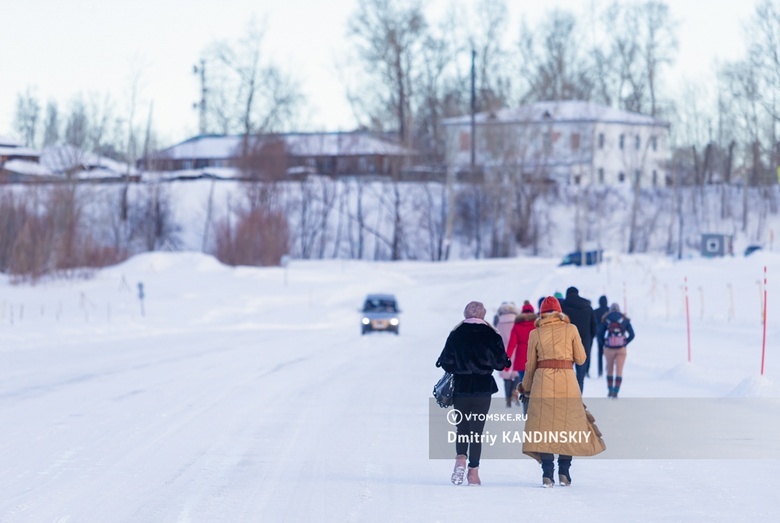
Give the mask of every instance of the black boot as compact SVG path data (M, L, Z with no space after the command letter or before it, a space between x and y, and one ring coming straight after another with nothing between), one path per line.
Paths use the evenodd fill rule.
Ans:
M543 472L543 487L550 487L554 486L554 481L553 477L554 471L554 464L552 458L550 459L543 459L541 464Z
M559 456L558 462L559 480L561 486L569 486L571 483L570 471L571 461L571 457L565 458Z

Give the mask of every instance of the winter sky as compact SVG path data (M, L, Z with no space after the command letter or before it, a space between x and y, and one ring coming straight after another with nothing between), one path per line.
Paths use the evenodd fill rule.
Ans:
M16 95L31 85L44 106L47 99L55 99L63 109L77 93L111 94L118 112L126 112L133 72L140 72L139 112L145 116L150 101L154 100L154 121L164 143L175 143L197 132L197 115L191 106L198 97L198 81L192 71L206 45L214 41L239 36L253 17L267 24L266 42L277 63L294 70L310 103L303 119L310 130L352 130L356 123L344 96L344 89L334 65L347 46L345 37L347 21L360 0L292 0L261 2L254 0L114 0L108 3L103 0L29 0L3 2L2 12L3 29L0 33L0 62L3 66L0 84L0 135L14 136L13 119ZM756 0L676 0L667 2L679 23L680 48L677 63L669 81L678 87L710 73L715 60L737 59L744 50L742 25L750 18ZM556 6L577 12L591 4L584 0L549 0L545 2L509 0L512 19L508 30L514 40L520 16L526 16L533 22L547 9ZM432 0L424 2L432 19L453 1L463 5L476 4L476 0Z

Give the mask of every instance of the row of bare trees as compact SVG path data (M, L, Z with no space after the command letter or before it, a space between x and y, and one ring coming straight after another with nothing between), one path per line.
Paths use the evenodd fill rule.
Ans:
M69 183L0 186L0 228L3 232L0 239L0 270L19 280L35 280L50 274L69 276L89 275L93 269L116 263L135 253L163 249L178 249L181 245L178 238L181 227L176 222L169 187L159 184L146 184L132 187L129 199L128 216L124 219L120 216L118 203L122 196L122 187Z
M399 143L419 151L419 162L436 166L445 163L444 118L466 114L472 108L485 112L541 100L589 100L671 121L675 151L667 170L673 179L673 196L643 190L637 178L626 201L625 249L637 253L655 246L655 224L668 233L668 245L674 228L657 215L659 208L678 209L682 199L691 204L692 214L685 222L703 230L725 220L739 220L741 232L752 235L751 211L758 196L761 209L774 213L774 185L780 158L778 137L780 69L780 1L760 0L745 32L748 52L742 60L717 64L715 79L707 85L693 82L683 93L671 93L667 73L676 56L678 24L669 5L661 1L594 3L580 12L552 9L535 25L526 20L512 29L505 0L482 0L468 7L454 6L436 21L428 18L422 0L367 0L359 2L348 23L348 36L353 52L339 64L355 117L362 127L395 135ZM517 171L500 169L490 178L449 192L439 184L418 184L414 190L400 180L401 164L378 192L376 183L305 181L279 206L277 183L260 183L247 190L247 202L230 211L215 237L225 260L261 259L255 248L239 254L252 232L269 226L278 232L259 242L276 245L271 261L290 248L299 257L349 256L364 259L445 258L448 245L444 231L452 209L461 250L477 256L509 256L519 247L543 252L540 236L548 222L538 211L539 202L564 197L566 191L544 185L540 179L518 179ZM296 128L304 101L299 81L275 62L264 41L264 26L253 21L241 37L208 45L200 67L202 132L236 133L243 136L244 175L260 180L267 168L251 160L256 135ZM151 104L146 118L139 73L130 80L126 102L119 106L107 96L76 96L65 113L51 100L44 111L32 87L18 96L15 129L28 145L67 143L132 163L156 147ZM588 215L599 211L590 203L603 189L578 191L574 200L575 248L593 239L586 225ZM136 235L127 184L117 201L116 246ZM155 210L169 205L161 186L151 184L145 208ZM147 228L148 248L160 248L160 239L171 235L159 224ZM475 98L470 98L471 57L476 50ZM716 203L721 215L709 216Z

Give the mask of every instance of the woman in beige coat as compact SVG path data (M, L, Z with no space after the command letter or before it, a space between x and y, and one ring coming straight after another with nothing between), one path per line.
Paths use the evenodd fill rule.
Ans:
M528 414L524 429L523 452L541 463L543 472L543 486L550 487L554 485L554 454L558 454L559 482L565 487L571 483L570 468L572 456L593 456L605 450L605 445L598 430L586 414L573 365L585 363L586 355L577 329L561 311L561 305L555 297L549 296L541 303L540 318L536 320L536 327L529 335L526 370L522 383L517 387L520 394L530 394Z

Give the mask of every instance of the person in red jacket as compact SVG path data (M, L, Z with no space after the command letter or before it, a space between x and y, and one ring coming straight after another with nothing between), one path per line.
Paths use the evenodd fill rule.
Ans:
M535 328L534 323L538 316L535 314L533 306L526 300L523 305L520 314L516 316L507 346L507 355L512 361L512 365L511 370L515 371L518 375L515 385L523 380L525 371L525 367L527 359L528 341L530 332ZM524 414L527 409L527 404L524 404Z

